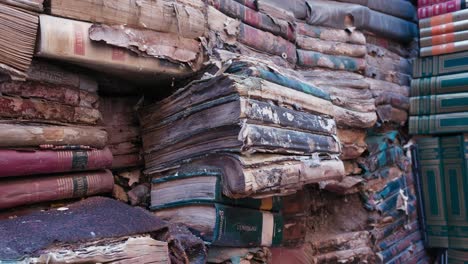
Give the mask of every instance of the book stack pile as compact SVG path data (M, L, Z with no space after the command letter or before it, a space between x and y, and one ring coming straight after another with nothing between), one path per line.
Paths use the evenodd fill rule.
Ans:
M327 180L340 180L344 174L343 164L337 157L340 151L329 95L319 89L255 60L239 59L224 67L224 73L202 80L198 80L179 90L169 97L142 110L141 117L146 173L153 176L152 198L151 202L157 216L170 221L181 222L198 231L204 239L215 245L244 247L257 246L269 246L282 243L283 228L282 219L279 214L265 211L276 209L271 197L293 193L301 189L306 184ZM246 198L265 198L252 201ZM242 209L243 206L257 209Z
M447 248L463 250L468 250L468 237L463 230L468 223L466 205L468 189L467 181L468 177L466 157L466 132L468 132L468 88L466 84L468 69L467 59L468 55L468 40L467 29L464 25L468 16L465 1L443 1L419 0L418 12L420 31L420 57L414 62L413 77L411 88L409 132L416 136L416 141L419 149L418 154L424 204L426 243L429 248ZM457 256L462 257L463 253Z
M1 146L0 155L0 210L30 204L64 199L79 198L91 195L111 192L113 187L113 177L111 172L104 170L112 166L112 154L107 147L107 132L96 126L101 118L96 82L88 77L70 72L43 61L34 61L27 73L27 80L22 82L9 80L0 83L0 128Z

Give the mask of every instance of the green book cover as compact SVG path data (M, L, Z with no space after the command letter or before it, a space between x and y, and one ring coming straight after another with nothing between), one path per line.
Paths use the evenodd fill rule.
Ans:
M468 111L468 93L456 93L454 94L449 94L435 95L414 97L410 98L410 115L424 115L439 114L461 112Z
M186 195L177 199L171 199L171 201L156 205L158 199L155 197L156 188L152 188L152 193L151 210L155 210L187 204L202 203L210 203L214 202L222 204L261 210L278 212L282 206L282 202L281 197L274 196L272 197L266 197L261 199L247 198L234 199L228 197L223 194L222 173L216 170L201 170L168 175L161 178L155 178L151 181L153 185L162 185L166 183L179 181L180 185L185 185L192 189L199 188L202 182L208 182L203 180L203 179L212 178L215 185L215 189L213 194L209 189L198 190L194 195ZM184 181L186 179L190 179L190 182Z
M445 188L447 212L449 243L449 247L459 249L468 249L468 229L467 202L466 195L468 190L467 185L466 155L468 154L467 150L468 140L465 141L464 135L458 135L454 136L449 136L441 137L440 139L442 150L442 155L443 171L445 183Z
M212 245L235 247L270 246L277 246L281 244L283 237L283 219L281 215L277 213L273 213L242 208L236 208L219 204L216 204L217 219L212 241Z
M468 132L468 112L462 112L458 113L454 113L442 114L423 116L411 116L409 119L409 133L414 135L435 134L460 133Z
M468 264L468 251L463 250L449 249L447 251L448 260L448 264Z
M442 94L457 93L468 92L468 73L461 73L457 74L453 74L447 75L415 79L411 80L410 97L431 95Z
M414 61L413 66L413 78L430 77L434 76L451 74L464 72L468 72L468 53L466 50L465 52L461 52L441 55L437 56L433 56L418 58Z
M432 137L428 138L418 138L417 141L420 165L423 200L426 222L427 247L446 248L448 245L448 234L447 217L445 199L445 182L443 178L443 169L441 161L441 149L439 137Z

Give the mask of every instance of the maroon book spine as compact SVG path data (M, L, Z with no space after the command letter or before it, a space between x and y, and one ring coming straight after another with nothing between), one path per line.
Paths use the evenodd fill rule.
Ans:
M59 175L39 177L12 178L0 180L0 209L5 209L19 206L65 199L78 198L100 194L108 193L112 192L114 184L113 174L106 169L105 171L98 171L75 173Z
M64 151L44 150L31 151L11 150L0 150L0 177L22 176L29 175L52 173L93 170L111 168L113 157L111 151L107 148L100 150L68 150Z

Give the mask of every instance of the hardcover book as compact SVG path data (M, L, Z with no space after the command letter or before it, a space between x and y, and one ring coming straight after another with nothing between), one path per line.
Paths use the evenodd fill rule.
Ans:
M415 97L410 98L410 115L428 115L449 113L460 112L468 112L468 93L456 93L454 94L445 94L425 96Z
M468 52L458 52L460 53L447 54L436 56L431 56L422 58L418 58L414 61L413 66L413 78L430 77L434 76L451 74L460 73L468 71Z
M461 93L468 92L468 73L461 73L457 74L453 74L440 76L429 77L425 78L413 79L411 83L410 96L413 97L435 95L444 94Z
M220 171L214 170L195 170L184 173L179 173L167 175L161 178L155 178L152 180L151 201L151 210L158 210L164 208L187 204L212 202L240 207L263 210L264 211L273 211L278 212L281 208L281 198L276 196L269 197L261 199L244 198L238 199L232 199L222 194L223 190L222 175Z
M426 134L436 134L459 133L468 132L468 112L461 112L459 113L439 114L435 115L423 116L411 116L409 120L409 133L414 135L419 134L421 135Z
M280 214L249 209L244 208L232 207L214 203L215 204L200 204L188 205L155 211L155 215L167 221L185 224L200 236L204 240L215 246L244 247L249 247L264 246L268 247L282 244L283 238L283 220Z

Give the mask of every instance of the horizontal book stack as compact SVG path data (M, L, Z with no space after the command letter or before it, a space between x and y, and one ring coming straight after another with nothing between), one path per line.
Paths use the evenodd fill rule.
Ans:
M142 127L146 172L153 177L151 203L157 215L167 220L185 223L202 234L204 239L216 245L224 246L233 245L240 247L279 245L289 238L283 236L283 220L280 214L275 213L275 196L293 193L301 189L305 184L334 179L341 179L344 174L343 164L337 157L340 153L340 147L336 135L336 126L329 94L320 89L273 69L260 62L251 60L236 60L225 66L225 72L210 78L196 81L167 98L142 110L140 116Z
M97 83L91 79L64 70L44 61L34 61L29 71L25 82L6 80L0 83L0 120L0 135L2 139L0 145L0 210L30 204L66 199L79 198L92 195L110 193L113 188L113 177L111 172L107 170L112 164L112 153L107 147L108 133L96 126L101 119L101 114L99 110L99 97L97 93Z

